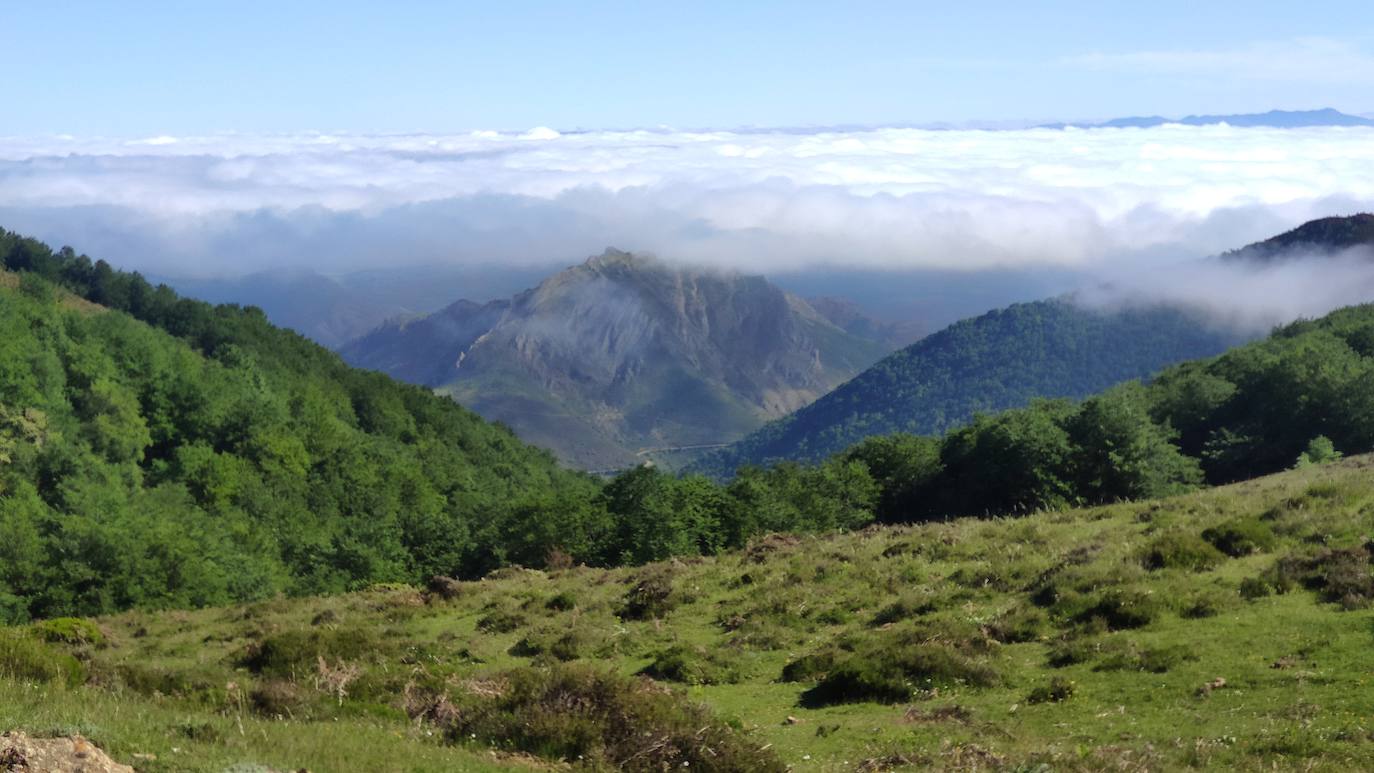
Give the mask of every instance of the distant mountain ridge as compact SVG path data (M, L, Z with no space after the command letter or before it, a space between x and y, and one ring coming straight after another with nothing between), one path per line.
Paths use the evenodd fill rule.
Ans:
M1330 255L1362 247L1374 248L1374 214L1361 213L1350 216L1322 218L1305 223L1291 230L1270 238L1222 255L1223 260L1245 260L1266 262L1300 252Z
M1167 364L1214 355L1245 339L1240 334L1210 329L1199 317L1172 307L1133 308L1115 312L1093 310L1064 298L1012 305L955 324L889 356L835 390L793 414L766 425L739 442L701 459L692 469L726 478L741 466L787 460L809 462L821 460L869 436L895 433L938 434L967 422L974 414L1021 406L1036 398L1082 398L1125 380L1145 377Z
M840 388L791 415L769 423L742 440L696 461L692 469L725 478L741 466L781 460L817 461L870 436L896 432L939 433L967 421L975 414L1023 405L1035 398L1080 398L1125 380L1143 378L1175 362L1218 354L1248 338L1239 333L1209 325L1200 313L1178 306L1131 306L1119 311L1091 309L1063 298L1014 305L957 323L887 357ZM1374 243L1374 214L1359 214L1311 221L1282 234L1223 255L1220 260L1272 261L1313 251L1332 253Z
M1044 124L1037 128L1148 128L1171 124L1198 126L1225 124L1241 127L1296 128L1332 126L1374 126L1374 119L1343 113L1332 108L1291 111L1271 110L1263 113L1216 115L1191 115L1176 119L1159 116L1135 116L1118 118L1100 122L1073 123L1069 122Z
M828 392L881 357L886 347L842 330L801 299L779 289L760 276L685 269L631 253L609 250L508 299L482 304L460 301L427 317L390 322L340 349L346 361L443 391L488 418L508 424L524 439L554 450L566 463L593 469L608 469L638 462L660 450L725 443Z

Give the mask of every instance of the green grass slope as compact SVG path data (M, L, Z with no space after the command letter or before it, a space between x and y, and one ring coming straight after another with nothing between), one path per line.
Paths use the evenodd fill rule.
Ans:
M490 749L537 756L504 762L568 760L591 768L749 770L873 771L905 766L944 769L1164 770L1181 768L1343 770L1374 766L1374 729L1369 720L1369 660L1374 584L1368 535L1374 527L1374 458L1358 457L1172 498L986 520L967 519L822 537L768 536L733 554L624 569L503 570L479 582L436 583L427 591L395 585L347 595L168 613L133 612L89 621L52 621L0 632L0 724L38 732L77 727L119 759L145 770L216 770L230 760L329 770L480 769Z

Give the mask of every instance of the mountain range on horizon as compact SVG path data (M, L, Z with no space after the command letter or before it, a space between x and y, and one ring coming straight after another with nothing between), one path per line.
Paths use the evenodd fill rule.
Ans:
M1094 122L1057 122L1041 124L1036 128L1148 128L1172 124L1191 126L1202 126L1224 124L1239 127L1287 128L1374 126L1374 118L1362 115L1353 115L1329 107L1312 110L1285 110L1275 109L1260 113L1190 115L1179 118L1169 118L1161 116L1129 116Z

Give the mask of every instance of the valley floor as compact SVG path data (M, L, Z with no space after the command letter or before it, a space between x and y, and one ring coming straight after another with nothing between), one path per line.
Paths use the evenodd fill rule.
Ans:
M333 770L499 770L552 764L523 753L550 751L525 737L458 734L482 700L497 700L522 678L585 664L629 676L643 672L672 685L679 701L700 702L735 731L797 771L881 770L895 767L1149 770L1188 767L1345 770L1374 767L1374 612L1374 585L1365 535L1374 533L1374 459L1361 457L1171 499L991 520L967 520L812 538L771 535L739 553L625 569L504 570L480 582L381 588L339 597L280 600L198 611L134 612L99 620L50 623L0 634L0 729L84 735L138 770L296 769ZM23 637L46 640L41 650L15 644Z

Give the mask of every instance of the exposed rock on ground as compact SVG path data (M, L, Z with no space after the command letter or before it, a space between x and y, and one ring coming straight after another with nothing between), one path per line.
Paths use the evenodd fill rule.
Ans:
M54 738L34 738L17 730L0 735L0 773L135 773L132 767L115 762L100 749L79 735Z

